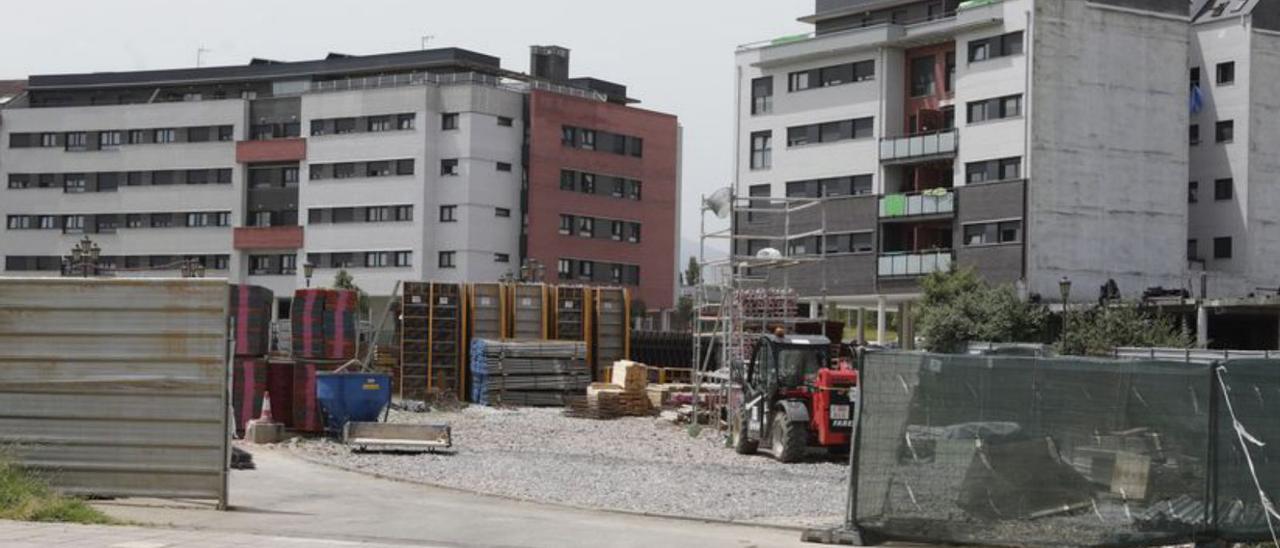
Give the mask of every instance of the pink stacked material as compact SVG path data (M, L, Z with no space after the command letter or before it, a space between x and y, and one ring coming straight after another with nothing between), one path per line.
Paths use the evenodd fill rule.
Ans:
M358 305L358 296L356 292L348 290L316 289L302 289L296 291L291 311L293 357L302 360L342 360L356 357L356 329Z
M243 435L248 421L258 418L261 414L263 403L263 396L268 387L268 374L266 361L261 359L237 357L233 363L233 377L232 398L234 414L234 422L237 435Z
M324 432L324 423L316 395L316 375L320 372L334 371L341 364L298 361L293 364L293 383L290 427L297 432L318 434Z
M232 319L232 333L235 343L234 354L237 356L252 357L266 356L270 350L270 329L272 318L272 308L274 304L274 294L269 290L262 287L246 285L230 285L229 314Z

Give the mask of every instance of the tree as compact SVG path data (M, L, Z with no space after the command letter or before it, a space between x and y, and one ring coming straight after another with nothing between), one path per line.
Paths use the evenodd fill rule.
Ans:
M344 269L340 269L336 274L332 285L334 289L351 290L357 292L358 300L358 309L363 314L368 314L368 294L361 289L354 281L354 277Z
M964 352L971 341L1003 342L1039 342L1044 340L1049 312L1042 306L1021 301L1011 286L990 287L969 268L933 273L922 280L924 295L915 322L925 340L925 348L932 352L953 353Z
M1085 310L1072 310L1067 315L1063 335L1057 344L1059 354L1107 357L1112 356L1116 348L1126 346L1180 348L1189 348L1193 343L1192 336L1166 316L1159 316L1137 307L1123 306L1098 306Z
M676 318L684 325L692 325L694 313L694 304L693 299L689 296L681 296L678 300L676 310Z
M701 281L701 266L695 257L689 257L688 263L684 274L683 275L683 281L685 286L697 286Z

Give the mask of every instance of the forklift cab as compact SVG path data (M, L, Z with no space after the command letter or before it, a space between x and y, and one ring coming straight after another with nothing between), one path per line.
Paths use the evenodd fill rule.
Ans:
M751 357L746 363L742 383L752 392L770 393L813 386L819 371L827 367L830 362L830 340L821 336L781 336L767 335L759 338L754 346Z

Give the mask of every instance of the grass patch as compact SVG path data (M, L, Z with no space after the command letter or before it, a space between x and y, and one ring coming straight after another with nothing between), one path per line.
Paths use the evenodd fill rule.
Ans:
M80 499L60 495L50 488L45 480L0 455L0 519L19 521L50 522L64 522L86 524L113 524L117 522Z

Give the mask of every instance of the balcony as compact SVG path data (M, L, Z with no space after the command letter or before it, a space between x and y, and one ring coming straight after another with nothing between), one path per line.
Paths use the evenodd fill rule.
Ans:
M269 227L235 227L233 234L233 248L237 250L294 249L302 249L304 242L304 231L302 226L273 226Z
M890 253L882 254L879 258L878 273L879 277L907 277L922 276L937 272L946 271L950 269L953 258L951 250L922 253Z
M287 138L282 139L247 141L237 142L236 151L236 161L240 164L274 162L292 162L305 160L307 147L305 138Z
M880 156L881 162L891 164L912 162L953 156L957 153L959 140L957 130L953 129L933 133L903 137L881 139L880 144Z
M879 218L886 219L933 215L942 215L955 213L955 193L946 189L936 189L917 194L890 194L881 197L879 201Z

